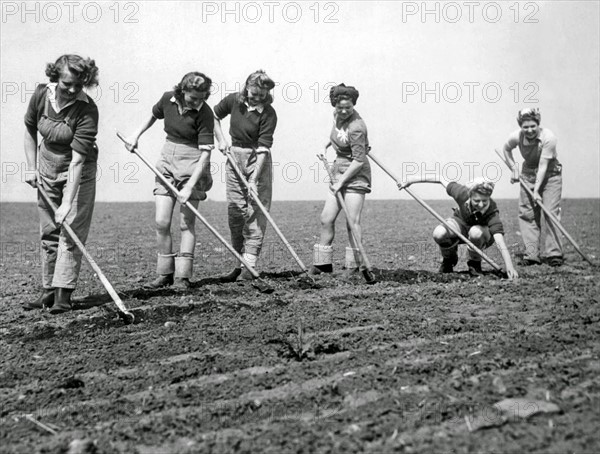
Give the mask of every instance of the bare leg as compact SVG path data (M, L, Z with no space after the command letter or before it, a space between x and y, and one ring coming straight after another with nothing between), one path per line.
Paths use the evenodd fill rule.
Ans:
M181 238L180 253L187 253L193 255L196 241L195 226L195 222L196 218L190 209L185 206L181 206L180 211L180 220ZM188 202L197 208L199 201L197 200L192 200Z
M349 240L351 247L356 249L358 248L358 244L362 242L362 231L360 223L363 206L364 206L365 194L361 193L347 193L344 198L345 200L347 211L347 227ZM357 238L354 238L354 234L351 229L350 225L352 225Z
M320 217L321 225L320 244L324 246L330 246L333 242L335 235L335 221L340 212L341 208L335 196L329 192L328 192L324 207Z
M155 196L156 206L156 211L155 215L157 246L159 254L172 254L171 220L173 211L175 204L175 199L167 196Z

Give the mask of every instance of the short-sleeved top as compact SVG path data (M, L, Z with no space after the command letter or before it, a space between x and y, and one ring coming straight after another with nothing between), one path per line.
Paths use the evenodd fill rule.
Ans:
M214 118L212 110L204 101L198 109L183 108L176 99L174 91L168 91L163 94L160 99L152 108L152 115L158 119L164 119L164 130L167 134L167 140L174 143L190 145L197 147L201 145L214 145Z
M232 145L247 148L256 148L260 145L271 149L273 142L273 138L277 123L277 116L275 110L271 104L262 105L257 108L251 108L245 103L239 101L240 93L232 93L223 98L214 108L214 112L219 121L231 114L229 133L232 139Z
M71 143L64 143L52 142L44 138L44 146L54 153L63 154L70 158L73 150L84 156L87 162L96 162L98 158L98 150L96 144L96 138L98 130L98 123L99 115L97 106L92 99L82 92L72 105L56 112L48 100L49 92L47 84L38 84L30 100L24 120L27 128L36 128L46 108L46 103L50 104L47 109L48 118L58 121L63 121L68 118L73 134Z
M468 226L480 225L488 227L492 235L499 233L504 234L503 225L501 221L496 203L491 199L488 207L484 213L473 211L469 199L469 192L467 187L456 182L452 182L447 185L446 191L448 195L452 197L457 203L458 207L454 209L454 217Z
M527 139L523 131L519 129L511 133L504 147L505 151L511 151L518 146L521 154L524 160L523 171L533 171L537 170L541 157L550 160L548 170L552 170L558 163L557 156L557 138L549 129L543 128L539 129L538 137L532 140Z
M369 144L366 124L355 109L351 116L338 127L336 125L337 115L334 111L334 124L330 136L330 140L337 155L349 159L359 162L363 162L367 159L366 156L369 150Z

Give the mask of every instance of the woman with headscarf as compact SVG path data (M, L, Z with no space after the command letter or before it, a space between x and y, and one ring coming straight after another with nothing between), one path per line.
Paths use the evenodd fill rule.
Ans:
M336 153L333 169L334 177L320 217L321 225L320 239L313 249L313 265L311 273L333 272L333 242L335 235L335 222L341 210L336 195L339 191L344 198L348 212L347 227L350 246L346 248L346 268L352 270L360 267L356 260L358 247L362 234L360 223L366 193L371 193L371 170L367 154L370 150L366 124L355 108L360 92L354 87L342 83L330 89L330 101L334 109L334 120L330 135L330 139L325 148L332 146ZM354 224L355 231L359 237L355 239L350 228L350 223Z
M511 177L511 183L518 182L520 176L533 192L533 198L521 187L519 203L519 220L521 235L525 245L525 253L522 260L522 265L533 265L540 264L543 258L551 266L561 266L563 262L563 252L561 239L556 229L551 222L546 222L547 232L542 254L540 252L542 221L541 209L538 203L543 203L545 207L559 219L562 187L562 167L557 158L557 139L549 129L540 127L541 115L538 108L526 108L518 112L517 123L521 128L511 133L503 148L504 156L513 169ZM517 146L524 160L521 172L515 162L512 151Z
M32 186L43 188L58 207L55 214L38 194L38 210L40 219L43 291L37 300L28 302L23 306L27 310L49 308L53 315L71 310L71 295L77 284L83 255L61 226L66 221L84 244L90 228L95 199L98 150L96 143L98 127L98 110L93 100L82 89L98 84L98 69L93 60L76 55L66 54L47 66L45 71L51 83L38 85L33 93L25 117L26 129L24 143L28 169L33 171L26 176L26 182ZM43 139L38 148L38 132Z
M277 123L277 114L272 106L273 100L270 92L275 86L273 80L262 70L257 70L248 76L240 92L231 94L222 99L214 108L215 122L215 134L218 140L220 150L224 153L229 147L222 131L220 121L231 114L229 133L231 137L231 153L248 184L268 211L270 209L272 194L272 169L271 148L273 144L273 137ZM229 162L226 168L226 193L228 205L228 217L232 246L252 268L256 266L262 247L267 224L267 218L250 196L246 187L240 180ZM237 264L231 272L220 279L224 282L233 282L237 280L252 280L252 275L247 269L242 270L242 264Z
M428 174L421 177L414 177L399 186L400 190L414 183L423 182L440 183L446 188L447 194L455 200L458 206L454 210L454 216L446 220L449 225L466 237L478 248L482 250L489 247L495 243L503 258L508 278L512 280L519 277L514 267L504 239L504 231L498 208L491 196L494 189L494 183L478 177L465 186L455 182L449 182L433 175ZM458 262L458 246L462 241L443 224L437 226L433 232L433 238L440 248L442 259L440 273L452 273L454 267ZM475 277L482 275L481 256L469 248L467 266L470 275Z

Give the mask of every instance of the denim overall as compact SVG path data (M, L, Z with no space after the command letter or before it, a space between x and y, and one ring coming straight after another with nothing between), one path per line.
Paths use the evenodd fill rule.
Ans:
M41 184L50 198L57 206L61 205L68 180L69 168L72 158L72 153L59 152L52 150L51 143L65 145L70 144L74 137L74 127L82 102L78 101L71 105L64 120L51 118L48 114L50 102L47 98L44 111L36 127L44 139L39 147L39 176ZM54 223L54 214L38 193L38 208L40 219L40 224L42 255L42 280L44 289L59 288L74 289L78 279L82 258L82 254L66 232ZM95 162L84 163L79 187L72 202L72 207L65 220L72 228L80 240L85 244L89 230L94 207L97 169Z
M538 262L545 258L554 257L563 257L562 241L558 231L551 222L547 222L539 205L535 204L532 198L523 187L521 187L519 202L519 222L522 239L525 245L525 251L524 258ZM549 163L545 178L540 188L540 193L543 205L560 220L561 214L562 166L556 158ZM533 191L537 174L537 167L529 167L524 165L521 176L528 188ZM542 230L545 234L545 238L542 242ZM539 144L538 151L541 155L541 144ZM523 143L521 137L519 147Z
M226 194L228 205L228 217L232 246L239 253L245 253L260 256L267 225L267 218L253 199L248 197L246 188L240 181L232 167L228 162L226 168ZM270 210L272 198L272 164L270 152L265 158L260 176L256 182L258 193L258 197L267 210ZM247 179L254 173L256 166L256 148L244 144L238 144L243 146L232 145L231 153L236 160L243 176Z

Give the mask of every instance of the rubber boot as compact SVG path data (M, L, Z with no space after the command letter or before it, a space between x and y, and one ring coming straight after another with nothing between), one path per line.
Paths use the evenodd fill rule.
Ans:
M192 254L188 253L180 253L180 255L175 258L175 268L174 277L177 283L177 286L187 289L191 288L192 286L190 279L193 273L193 262L194 258Z
M345 268L350 271L358 271L361 265L361 258L358 248L346 247L345 262ZM358 263L357 261L358 258Z
M156 289L172 285L174 281L173 276L175 269L175 258L176 254L160 254L159 252L157 260L157 274L159 275L156 279L149 283L144 286L144 288L151 289Z
M27 311L39 309L49 308L54 305L55 297L55 288L49 289L43 289L42 293L35 301L31 301L27 302L23 305L23 309Z
M56 288L55 293L55 301L53 306L50 310L50 313L55 315L70 311L72 310L71 295L75 289L60 288Z
M255 279L248 269L242 264L241 272L237 280L243 281L247 281ZM245 253L243 255L244 260L253 268L256 269L256 265L258 260L258 256L253 254Z
M219 281L222 283L228 283L235 282L242 272L242 270L240 267L236 267L229 273L223 276L219 277Z
M309 274L315 275L323 273L332 273L333 269L332 263L333 259L333 247L319 244L315 244L313 248L313 265L309 271Z
M456 252L452 250L452 247L446 247L440 246L441 251L443 260L438 272L444 274L449 273L453 273L454 267L458 262L458 256Z
M482 276L483 274L480 260L469 260L467 261L468 271L470 275L470 276L475 277Z

